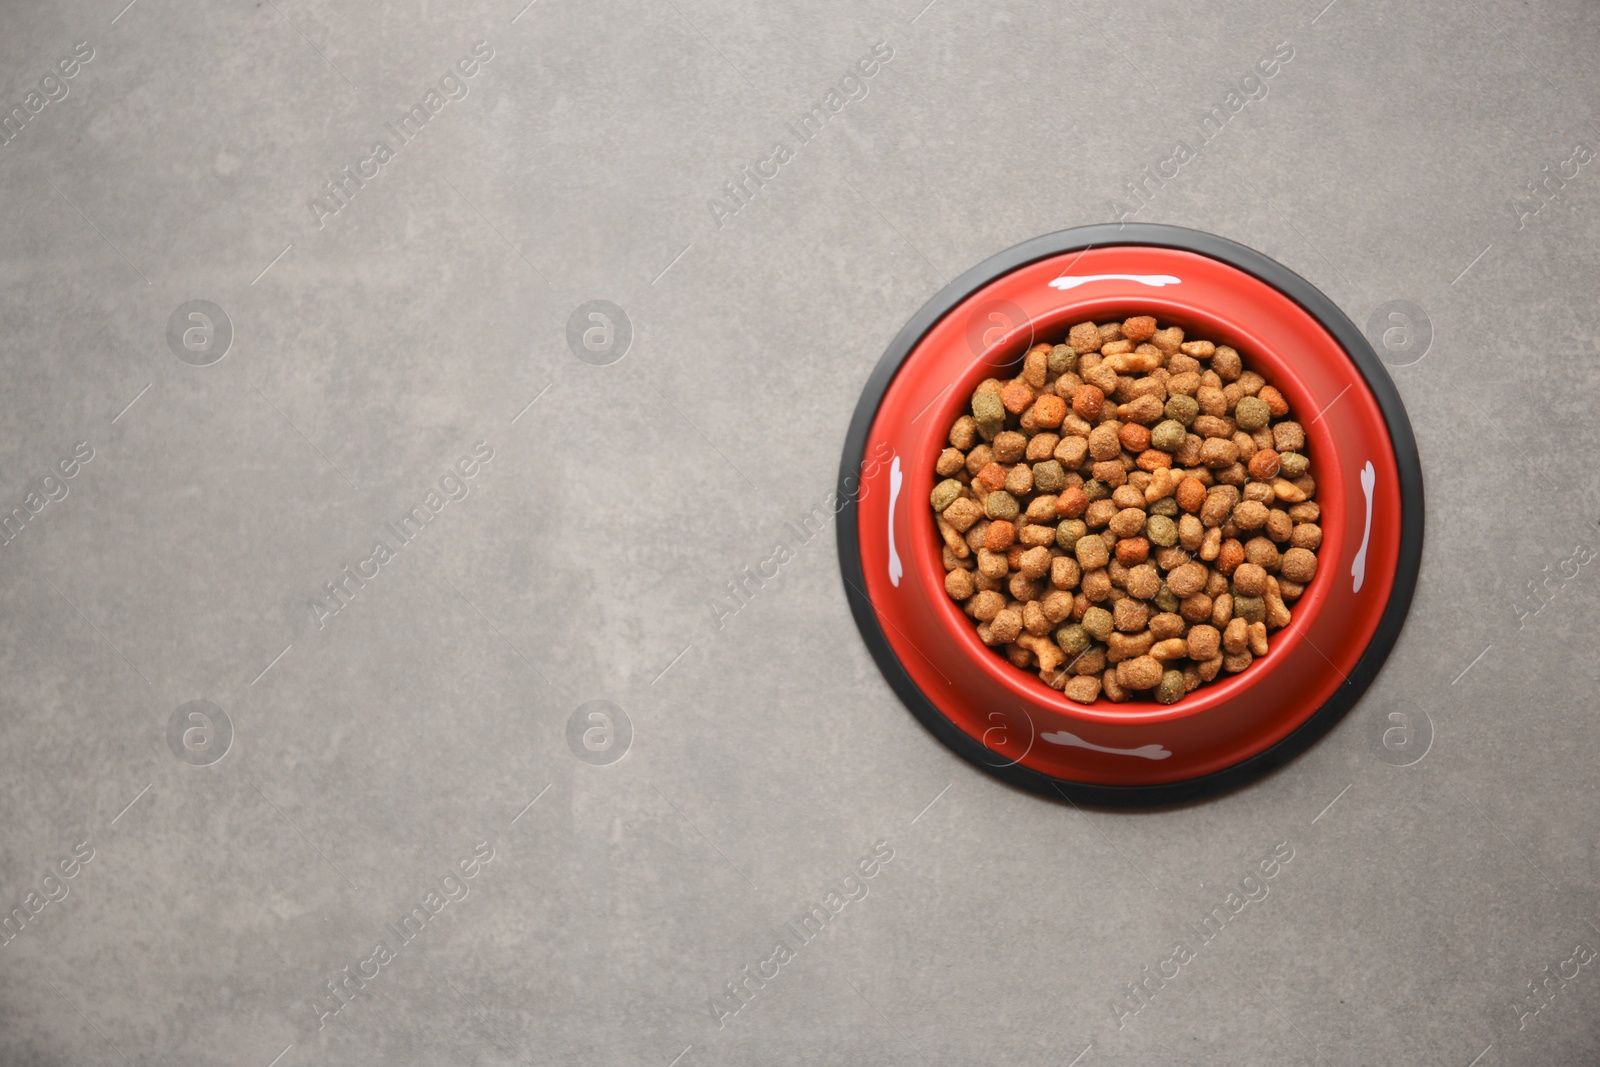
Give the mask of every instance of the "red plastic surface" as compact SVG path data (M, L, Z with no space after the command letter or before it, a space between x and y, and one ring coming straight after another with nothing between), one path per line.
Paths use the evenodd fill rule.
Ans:
M1312 316L1275 289L1238 269L1189 251L1122 245L1063 254L1018 269L980 289L935 325L914 348L890 384L866 441L867 477L859 496L860 551L870 599L892 649L921 690L957 727L995 753L995 764L1017 763L1058 778L1087 783L1139 785L1179 781L1217 771L1265 750L1299 726L1340 686L1373 635L1390 594L1401 541L1398 473L1383 417L1353 362ZM1198 337L1237 347L1246 363L1283 392L1306 431L1324 532L1317 574L1293 609L1292 624L1273 635L1268 655L1168 706L1147 702L1076 704L981 644L970 621L943 591L942 547L928 502L935 458L978 383L1014 363L1032 342L1060 342L1075 322L1120 319L1146 313ZM1370 509L1361 474L1371 464Z

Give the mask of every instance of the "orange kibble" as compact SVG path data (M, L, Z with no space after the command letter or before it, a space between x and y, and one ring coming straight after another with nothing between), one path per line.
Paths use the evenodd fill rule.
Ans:
M1148 449L1150 445L1150 431L1147 427L1131 421L1120 428L1118 436L1123 446L1132 452L1138 453Z
M990 522L985 535L985 547L992 552L1002 552L1012 547L1015 542L1015 528L1012 522L1002 520L998 520Z
M1195 513L1199 511L1207 498L1207 490L1204 484L1197 478L1191 475L1183 478L1176 490L1175 495L1178 505L1186 512Z
M1169 453L1156 449L1147 449L1137 455L1135 463L1139 469L1151 472L1164 468L1170 468L1174 459Z
M1080 487L1069 486L1058 495L1056 503L1056 511L1059 516L1070 519L1081 518L1087 509L1090 502L1088 496Z
M1033 420L1040 427L1047 429L1054 429L1060 426L1067 413L1067 405L1065 400L1054 394L1042 394L1033 403Z
M998 464L990 462L979 470L974 480L988 491L993 492L1004 488L1008 473L1005 468Z
M1119 539L1114 552L1117 560L1125 566L1133 566L1144 562L1148 559L1150 547L1148 540L1144 537L1140 536Z
M1105 398L1104 392L1097 386L1085 383L1077 388L1073 395L1072 406L1074 413L1084 419L1093 419L1098 417L1103 409Z
M1035 395L1033 391L1024 381L1014 380L1003 385L1000 392L1001 400L1007 411L1014 415L1019 415L1033 403Z

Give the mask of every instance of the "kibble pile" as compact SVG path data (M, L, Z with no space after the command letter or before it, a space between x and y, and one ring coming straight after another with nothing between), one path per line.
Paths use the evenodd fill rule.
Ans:
M931 502L944 543L945 589L974 618L980 639L1076 702L1124 701L1137 694L1170 705L1224 672L1240 672L1268 651L1269 635L1291 623L1291 608L1315 575L1322 534L1304 432L1281 393L1244 365L1239 353L1138 315L1120 323L1076 324L1062 345L1037 344L1026 353L1017 378L981 382L938 458Z

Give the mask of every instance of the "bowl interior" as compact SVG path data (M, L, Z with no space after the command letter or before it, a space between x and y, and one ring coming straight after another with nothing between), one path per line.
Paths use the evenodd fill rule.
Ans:
M943 592L942 542L925 502L934 482L933 465L955 419L967 411L974 388L987 377L1010 377L1028 347L1036 343L1060 343L1073 323L1118 320L1141 314L1154 315L1161 326L1179 325L1189 337L1234 346L1246 364L1284 393L1295 419L1305 427L1325 536L1318 560L1341 559L1345 484L1336 443L1315 408L1312 393L1294 369L1294 353L1270 346L1242 319L1214 309L1197 307L1161 290L1147 295L1124 293L1074 299L1075 293L1064 293L1058 306L1027 321L992 328L983 346L975 345L967 370L926 413L908 474L915 507L913 550L918 575L941 591L935 601L940 623L966 654L976 658L993 681L1023 701L1046 705L1070 717L1102 722L1169 721L1217 709L1245 687L1260 684L1293 650L1316 613L1333 568L1322 565L1292 609L1292 624L1273 633L1269 652L1237 675L1221 676L1172 706L1134 699L1118 705L1102 700L1087 706L1070 701L1032 672L1017 668L979 640L973 622ZM1352 366L1350 388L1366 388Z

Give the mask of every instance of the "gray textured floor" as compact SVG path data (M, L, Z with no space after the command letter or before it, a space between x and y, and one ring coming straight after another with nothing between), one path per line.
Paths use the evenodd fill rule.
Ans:
M1597 545L1599 180L1594 12L1586 4L1302 2L1015 5L831 0L758 13L728 0L212 4L95 0L0 15L0 104L23 109L0 153L4 425L0 440L0 513L32 516L0 551L0 752L5 760L0 905L19 909L0 949L0 1063L13 1064L1181 1064L1586 1064L1600 1059L1600 855L1596 842L1596 570L1578 546ZM1211 229L1263 250L1322 286L1359 324L1392 299L1422 309L1388 355L1419 437L1428 490L1428 546L1411 619L1382 677L1338 730L1282 774L1210 804L1157 814L1084 813L997 785L930 739L884 685L849 620L830 529L719 629L711 599L831 487L844 430L867 373L896 329L950 276L1030 235L1119 216ZM835 889L852 899L744 1005L724 990L769 963L777 930ZM1274 848L1293 857L1209 943L1193 931ZM736 213L708 203L782 143L788 160ZM373 545L441 483L437 518L384 562ZM1140 206L1123 189L1183 140L1198 154ZM789 125L838 88L843 108L803 147ZM1209 144L1194 131L1240 85L1243 107ZM1293 57L1262 82L1244 76L1285 41ZM390 129L415 104L431 119L409 142ZM1142 1003L1127 984L1179 970ZM610 300L612 332L576 309ZM354 591L336 614L324 584Z

